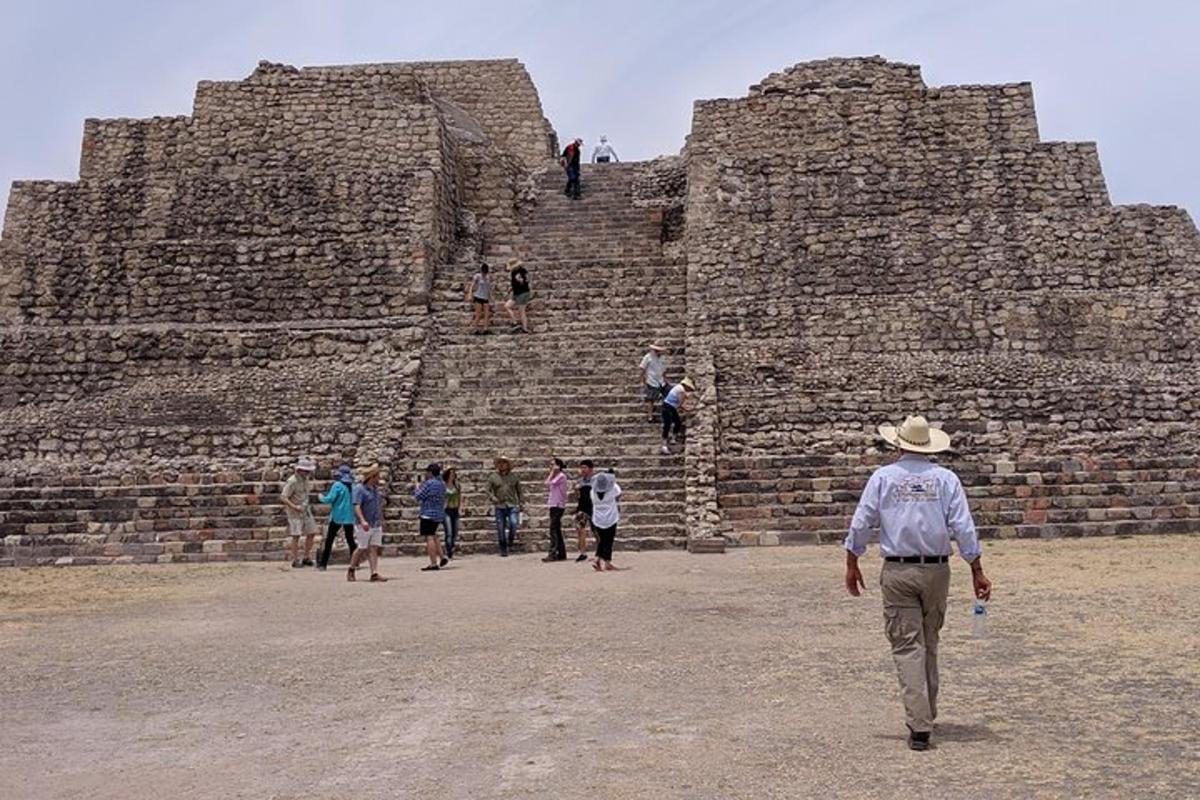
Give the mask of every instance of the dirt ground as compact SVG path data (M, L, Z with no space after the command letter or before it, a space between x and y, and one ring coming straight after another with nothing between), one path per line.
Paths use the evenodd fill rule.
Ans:
M601 575L575 562L543 564L535 557L467 557L441 573L419 573L417 560L385 560L389 584L347 583L341 570L320 573L273 564L0 570L0 798L655 798L1136 798L1198 797L1200 788L1200 537L987 543L984 561L995 586L987 639L970 638L968 569L957 560L942 650L942 708L933 751L907 751L902 709L882 626L874 549L867 562L869 595L855 600L842 590L839 548L770 548L703 556L664 552L617 554L631 571Z

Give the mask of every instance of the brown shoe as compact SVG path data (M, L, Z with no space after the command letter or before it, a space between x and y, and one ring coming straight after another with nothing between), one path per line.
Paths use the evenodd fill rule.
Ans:
M373 573L370 578L370 582L385 582L389 580L389 579L377 573Z
M357 580L356 575L356 569L353 567L349 567L347 574L347 580L350 582L354 582Z

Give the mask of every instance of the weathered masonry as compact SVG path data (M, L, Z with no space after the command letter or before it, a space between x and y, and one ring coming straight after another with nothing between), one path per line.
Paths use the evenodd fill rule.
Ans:
M620 540L624 547L682 546L691 536L747 544L824 541L840 537L866 475L883 457L873 427L919 410L956 435L948 462L962 473L985 536L1048 536L1191 531L1200 524L1196 375L1200 234L1179 208L1111 205L1094 145L1040 141L1030 85L926 87L916 67L868 57L801 64L767 78L744 98L697 102L688 143L677 157L584 169L585 199L564 199L553 156L559 145L525 69L515 60L295 68L264 63L245 81L200 83L191 117L86 122L79 181L14 183L0 247L0 564L278 558L286 542L277 482L298 454L318 458L320 484L341 460L383 462L392 481L386 547L392 553L416 546L407 486L415 467L435 459L460 465L471 497L466 548L487 551L493 540L481 486L493 455L511 456L535 497L549 453L614 465L628 494ZM533 335L469 336L462 287L482 257L498 271L514 255L526 260L537 294ZM652 340L667 347L671 378L691 373L702 387L683 452L664 456L635 396L637 359ZM545 536L537 500L522 544L536 549Z

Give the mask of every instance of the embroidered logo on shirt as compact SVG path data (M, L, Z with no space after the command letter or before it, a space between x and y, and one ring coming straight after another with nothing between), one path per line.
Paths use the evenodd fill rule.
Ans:
M894 488L894 499L898 502L930 502L938 500L938 491L936 481L932 478L914 478L903 479Z

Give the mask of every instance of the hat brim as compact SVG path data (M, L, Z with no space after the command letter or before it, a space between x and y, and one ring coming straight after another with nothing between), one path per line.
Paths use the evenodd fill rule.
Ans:
M931 454L945 451L950 448L950 436L943 431L933 427L929 427L929 443L925 445L918 445L903 441L899 436L899 430L896 426L888 425L879 425L878 429L879 435L892 446L905 451L924 454Z
M650 344L647 349L653 350L658 352L662 352L666 349L663 346L655 344Z

